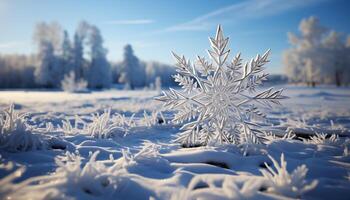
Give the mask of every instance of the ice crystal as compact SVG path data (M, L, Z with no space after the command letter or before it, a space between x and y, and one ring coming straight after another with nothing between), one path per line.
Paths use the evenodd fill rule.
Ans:
M335 134L329 135L323 133L319 133L315 132L315 134L308 139L303 139L303 141L307 143L312 144L319 145L317 144L334 145L339 145L340 142L339 137L339 136Z
M79 127L83 127L86 123L77 115L75 115L74 118L70 118L66 117L61 123L62 123L62 125L58 125L58 130L64 133L64 135L74 135L78 134L80 130ZM70 122L73 121L73 123Z
M157 170L161 172L169 172L170 166L170 165L169 161L162 157L159 152L160 148L160 146L159 145L151 144L145 144L141 150L137 153L133 154L127 149L122 150L122 153L123 157L121 167L125 168L130 169L139 165L146 166L150 167Z
M87 162L84 162L81 156L67 152L64 156L60 156L54 159L58 167L55 172L48 175L44 175L32 177L15 184L14 180L22 176L25 169L23 166L0 181L1 186L0 191L0 199L14 199L19 200L36 199L40 200L55 199L95 199L99 197L102 199L116 199L111 197L119 192L119 182L120 180L118 174L114 169L116 167L104 164L96 159L100 151L93 152Z
M261 185L261 180L254 178L245 180L243 183L239 183L239 181L235 181L236 177L228 176L221 178L207 176L201 175L196 175L190 182L187 188L181 190L174 193L171 198L172 200L179 199L193 200L200 199L228 199L232 200L239 199L261 199L261 196L259 196L258 191Z
M0 112L0 149L11 152L17 152L33 150L42 149L46 148L47 145L46 142L42 136L33 132L32 128L28 124L25 119L25 114L20 114L14 110L14 104L11 104L8 108Z
M305 165L298 166L291 174L287 171L287 163L284 158L284 154L281 154L281 165L275 159L270 156L269 157L273 163L274 167L276 171L266 163L265 164L267 170L261 170L261 172L269 184L268 191L274 193L290 197L299 198L301 197L301 195L313 189L317 186L318 182L317 180L313 180L310 184L305 180L308 169Z
M143 119L141 119L141 124L146 125L144 126L150 127L155 125L164 124L166 121L164 116L161 111L157 111L157 110L152 112L148 115L146 111L144 111L143 115Z
M211 62L202 57L198 57L197 62L193 64L183 56L179 56L173 52L173 54L177 62L176 71L179 73L174 76L175 81L183 88L180 90L171 89L168 91L163 91L163 95L157 99L164 102L166 108L178 111L172 121L179 123L188 122L181 127L182 132L177 141L187 145L207 144L211 140L230 143L256 143L260 140L256 135L261 131L257 130L257 124L252 122L252 119L266 116L258 109L257 104L268 106L272 106L272 104L279 104L279 100L285 98L282 94L282 90L273 91L272 88L257 93L255 89L267 78L268 74L263 73L264 65L269 62L268 58L269 50L261 56L260 55L243 65L240 52L235 56L231 62L227 62L231 50L226 48L229 40L228 38L224 37L221 26L218 26L215 38L210 38L211 48L208 52Z
M292 131L289 131L282 136L278 136L274 134L271 132L265 132L264 135L261 136L264 141L265 144L269 144L273 142L280 141L278 140L283 140L287 141L290 140L294 140L296 138L296 134Z
M123 136L126 132L120 127L118 123L112 121L111 114L111 109L107 109L109 110L104 110L104 111L101 115L97 113L92 115L92 122L88 124L85 128L88 134L89 135L93 136L95 138L104 139L109 138L113 138L117 136Z

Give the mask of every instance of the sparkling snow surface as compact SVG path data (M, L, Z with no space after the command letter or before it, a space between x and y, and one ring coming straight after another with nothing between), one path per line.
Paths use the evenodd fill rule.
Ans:
M311 88L295 86L285 86L285 94L289 99L283 100L281 106L268 109L266 123L260 128L277 136L266 136L265 144L235 146L229 145L211 144L205 147L184 148L179 144L172 143L181 125L174 125L170 121L174 113L164 111L157 113L162 108L161 103L152 99L159 94L154 91L130 91L114 90L86 93L72 93L44 91L0 91L0 110L6 109L12 102L19 113L29 113L26 119L29 125L40 134L47 136L48 148L21 152L10 152L0 145L0 199L7 197L14 199L169 199L317 199L349 199L350 195L350 107L350 89L330 87ZM87 124L93 121L92 114L108 112L110 108L110 119L120 125L106 134L114 136L108 139L92 137L88 134L89 130L80 123L71 129L61 128L64 121L68 121L73 125L80 120ZM269 155L281 165L280 157L283 152L288 172L282 170L271 180L263 176L261 170L277 169ZM333 139L320 137L308 138L316 133L323 134L338 134ZM281 138L288 131L293 131L298 138ZM308 171L299 168L293 172L300 165L305 165Z

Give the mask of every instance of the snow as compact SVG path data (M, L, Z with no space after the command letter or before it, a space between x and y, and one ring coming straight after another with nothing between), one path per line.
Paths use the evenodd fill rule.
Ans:
M28 113L24 119L30 129L20 130L15 134L25 134L38 136L47 145L37 149L21 149L17 152L10 151L7 147L0 146L0 199L10 196L14 199L171 199L289 199L297 198L308 199L348 199L350 192L350 159L349 155L350 141L349 137L350 121L350 89L324 86L313 88L294 86L283 86L289 99L283 100L281 106L262 109L267 115L266 123L261 129L277 134L265 137L262 144L239 145L210 143L206 146L187 148L173 142L180 130L181 125L175 125L171 123L173 112L163 110L160 102L153 99L160 94L155 91L136 90L132 91L115 90L93 91L89 93L69 93L57 91L0 91L0 110L6 110L12 101L16 112ZM122 134L107 134L103 137L94 137L90 132L93 122L96 115L105 117L107 127L112 127L109 132ZM289 137L281 138L277 136L293 131ZM324 133L335 133L340 136L325 137ZM314 138L309 138L307 134L312 134ZM277 164L282 168L276 169ZM265 177L261 171L265 171ZM121 128L112 129L116 126Z
M110 99L111 100L116 100L116 98L131 98L140 96L144 98L147 97L151 97L155 96L158 92L150 91L138 91L134 90L126 91L111 90L99 91L93 92L93 94L69 93L58 91L33 91L27 90L29 91L1 91L0 94L1 103L5 103L7 104L13 102L20 104L33 103L55 103L70 102L80 100L101 100L105 99L106 100Z

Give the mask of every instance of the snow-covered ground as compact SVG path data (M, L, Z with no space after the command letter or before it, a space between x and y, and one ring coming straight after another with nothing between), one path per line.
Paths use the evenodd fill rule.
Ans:
M330 87L311 88L292 86L285 86L285 95L290 99L283 100L281 106L264 110L267 114L266 123L260 128L268 133L264 138L264 144L248 145L227 145L211 144L205 147L185 148L178 144L172 142L181 127L170 122L174 113L162 110L162 104L154 100L158 93L154 91L125 91L119 90L99 91L88 93L74 93L39 91L0 91L0 110L7 110L10 103L14 103L15 111L29 114L19 123L26 123L26 128L17 130L15 137L10 138L0 137L0 200L9 195L13 199L172 199L287 199L291 198L314 199L350 199L350 138L350 89ZM20 140L28 142L20 144Z

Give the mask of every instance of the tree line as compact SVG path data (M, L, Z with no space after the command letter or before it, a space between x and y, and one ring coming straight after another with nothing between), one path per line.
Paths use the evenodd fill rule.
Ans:
M139 87L151 86L159 79L163 85L169 85L174 84L170 75L175 73L172 66L156 62L145 62L138 59L135 55L131 45L127 44L124 48L124 57L122 61L117 63L112 63L107 60L107 49L104 47L102 34L96 26L83 21L78 24L72 39L69 37L69 33L65 30L56 22L49 23L43 22L37 24L34 31L33 38L37 48L37 53L32 55L0 55L0 88L34 88L38 87L49 88L60 88L64 78L73 73L76 81L84 80L89 88L108 88L114 83L122 83L132 89Z
M146 62L139 59L135 54L131 45L127 44L124 48L123 60L116 63L109 62L106 57L107 51L103 44L103 38L99 28L82 20L78 25L72 37L56 22L49 23L43 22L37 24L33 36L37 49L36 55L0 55L0 88L60 88L65 77L74 77L75 81L86 84L90 88L108 88L114 83L120 83L131 89L142 87L154 87L156 82L166 85L174 84L171 75L176 73L173 66L157 62ZM316 17L310 17L302 20L299 26L300 34L287 33L291 47L283 52L283 58L284 70L289 82L307 84L313 86L320 84L334 84L338 86L350 84L350 35L346 39L343 34L322 26ZM65 83L71 83L71 80L66 80Z

